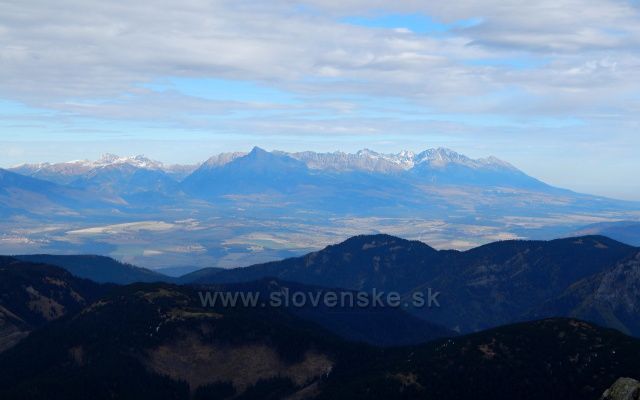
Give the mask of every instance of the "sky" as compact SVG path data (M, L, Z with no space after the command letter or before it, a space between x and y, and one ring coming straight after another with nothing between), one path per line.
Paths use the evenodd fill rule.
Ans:
M355 151L366 147L381 152L447 147L472 157L494 155L551 184L583 192L640 201L640 27L640 2L619 0L474 0L444 1L314 0L308 1L112 0L0 0L0 168L28 162L94 159L107 152L123 155L141 154L169 163L195 163L223 151L246 151L254 146L291 151Z

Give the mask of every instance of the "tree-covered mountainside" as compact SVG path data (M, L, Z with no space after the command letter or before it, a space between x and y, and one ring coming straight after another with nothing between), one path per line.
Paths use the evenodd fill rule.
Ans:
M69 267L69 261L78 262L80 266L101 271L111 277L134 268L103 257L77 256L34 256L21 259L5 258L2 271L3 281L0 290L3 320L2 336L8 347L26 336L29 331L63 315L74 314L104 294L115 285L100 285L74 276L56 266L41 264L34 261L50 260ZM454 332L420 319L398 308L381 308L350 306L327 307L322 304L315 307L308 303L304 307L282 306L287 312L317 323L339 336L349 340L383 346L394 346L420 343L438 338L452 336ZM271 293L286 291L292 293L299 292L308 295L319 295L329 289L272 280L265 280L246 284L228 285L210 285L201 287L197 290L204 293L213 291L248 294L257 293L261 296L260 303L268 303ZM46 308L52 315L41 316L40 308ZM40 294L36 288L49 297L39 299ZM89 276L97 276L89 271ZM339 294L340 290L330 290ZM34 263L25 261L30 258Z
M553 319L508 326L467 336L437 340L425 344L396 348L380 348L344 341L316 324L293 315L285 309L270 307L202 307L196 289L166 284L137 284L118 289L74 316L61 319L35 332L11 349L0 355L0 397L4 399L49 399L53 397L69 399L211 399L350 398L377 399L445 398L466 399L597 399L619 376L640 376L640 341L612 330L600 328L577 320Z
M556 399L577 400L596 399L621 376L640 376L640 341L613 330L605 329L574 319L550 319L502 327L458 338L454 338L405 349L388 351L367 367L355 371L347 366L336 366L320 398L325 399L458 399L525 400Z
M421 242L405 240L387 235L356 236L341 243L301 257L225 271L214 271L210 274L205 270L191 275L196 283L215 282L246 282L267 277L274 277L285 280L326 287L337 287L354 290L372 290L397 291L409 298L413 292L429 288L440 293L438 298L440 307L413 309L415 314L434 323L463 332L471 332L528 319L532 313L550 300L562 295L573 285L582 280L604 272L623 260L636 254L638 249L601 236L591 236L545 241L500 241L463 252L453 251L438 251ZM571 316L561 309L550 311L549 316Z
M590 236L544 241L506 241L496 242L466 251L438 251L419 241L410 241L387 235L362 235L301 257L236 269L205 268L178 278L173 278L104 257L94 256L58 256L42 255L18 256L22 260L55 264L79 276L102 282L128 283L161 281L193 285L246 283L274 278L279 281L325 289L334 288L356 291L398 292L401 296L404 310L433 325L463 333L473 332L511 323L548 317L573 317L587 320L634 335L640 335L637 281L637 255L640 249L600 236ZM430 291L437 294L437 307L413 307L412 296L417 292L425 293ZM405 334L392 341L388 344L412 343ZM418 328L414 340L425 338ZM374 344L386 344L388 339L381 337ZM346 329L342 330L356 338L359 334ZM338 320L338 315L332 315L331 324ZM363 341L369 341L373 338L366 334Z
M50 322L66 315L75 314L107 292L108 288L87 280L76 278L66 271L49 265L30 263L7 257L0 257L0 352L12 347L35 329L43 326Z
M53 392L58 398L73 399L135 399L167 399L208 398L206 393L228 393L259 399L265 394L289 394L321 381L332 369L341 356L367 347L344 342L318 327L277 308L213 307L202 308L195 290L164 284L139 284L121 288L110 296L91 305L75 316L52 324L32 334L0 357L0 398L50 399Z
M592 224L582 227L575 232L575 235L603 235L630 245L636 246L640 246L640 221L632 221L622 221L604 222Z
M55 265L68 271L75 276L88 279L101 283L128 284L139 282L157 282L170 281L171 278L147 269L120 262L109 257L90 255L55 255L38 254L34 255L23 255L15 256L15 258L28 262Z
M274 279L264 279L254 282L231 284L196 286L197 291L204 293L230 293L259 294L259 299L255 302L258 306L274 304L274 298L277 306L300 318L314 323L344 339L355 342L360 342L378 346L398 346L418 344L445 337L458 335L453 331L421 319L405 311L402 307L394 306L384 302L383 306L378 306L371 301L364 306L357 302L357 292L341 289L324 288L291 282L285 282ZM325 300L335 294L335 304ZM302 295L303 301L299 300Z
M640 251L634 255L615 264L611 268L583 279L575 283L559 296L551 299L531 314L536 318L554 315L566 315L591 321L614 328L626 333L638 336L640 332Z

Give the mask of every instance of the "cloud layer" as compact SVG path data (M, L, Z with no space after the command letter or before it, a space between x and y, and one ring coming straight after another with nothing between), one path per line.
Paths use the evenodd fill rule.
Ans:
M390 1L367 0L257 1L157 0L153 1L3 0L0 16L0 97L6 104L0 107L2 136L14 131L26 136L47 133L52 139L75 130L100 138L106 132L173 130L175 138L195 132L218 134L250 133L257 136L296 135L348 137L355 136L404 141L406 137L447 137L467 148L480 145L509 156L536 144L583 149L580 157L593 153L593 143L620 157L629 146L640 146L638 135L640 100L640 10L637 3L611 0L469 1ZM376 24L376 20L391 15L398 26ZM422 19L437 25L437 29L417 25ZM199 85L210 90L196 90Z

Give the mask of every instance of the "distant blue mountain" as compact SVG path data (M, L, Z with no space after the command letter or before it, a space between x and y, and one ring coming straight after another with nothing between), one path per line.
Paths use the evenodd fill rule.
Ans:
M65 214L73 210L96 207L105 207L113 204L118 200L109 196L103 196L90 192L80 190L43 180L21 175L4 169L0 169L0 215L48 215Z
M423 163L413 167L409 172L416 180L425 180L430 183L437 184L467 185L482 186L498 186L543 190L545 191L553 188L548 185L527 175L521 171L515 168L498 165L487 165L475 167L459 163L450 163L440 166L435 166L430 163Z
M314 176L304 163L285 155L271 153L259 148L255 147L250 153L223 165L212 165L205 164L195 171L182 182L182 186L187 193L205 196L228 194L246 194L266 191L289 192L295 189L300 185L311 182Z
M120 197L129 204L134 205L150 206L174 202L179 192L179 186L178 182L162 170L140 168L130 165L114 165L95 169L73 181L70 185L75 188L94 191Z
M102 283L127 284L139 282L166 282L172 280L168 276L142 268L120 262L108 257L92 255L56 255L38 254L34 255L22 255L12 257L25 262L52 265L64 269L76 277L88 279L95 282Z
M594 234L607 236L619 241L635 246L640 246L640 221L615 221L613 222L603 222L587 225L576 231L573 233L580 235L594 235Z
M345 189L371 187L377 184L392 185L396 182L406 185L417 182L424 182L432 184L494 186L503 186L547 190L552 188L540 181L527 175L509 164L494 158L474 160L447 149L434 149L408 156L404 152L397 155L376 153L368 150L352 155L341 153L331 153L321 154L309 152L301 153L268 152L256 146L249 154L236 158L225 164L204 164L182 183L187 192L198 194L243 193L253 193L264 190L291 192L301 185L317 186L321 185L344 186Z
M217 158L212 162L205 163L182 182L182 190L192 196L222 202L241 199L245 207L253 201L262 205L270 203L272 207L302 208L343 213L392 215L431 212L441 215L447 208L450 213L468 212L470 203L481 216L504 212L535 215L571 208L571 212L608 208L634 209L637 205L573 193L567 190L556 188L527 175L510 164L492 157L475 160L447 149L433 149L418 153L379 154L366 149L355 154L335 153L297 153L269 152L256 147L249 154L236 156L221 164Z
M193 171L196 167L184 166L166 166L159 162L151 160L143 156L127 157L121 157L106 153L102 158L96 161L81 160L55 164L48 163L34 164L26 164L12 168L12 172L55 183L88 192L92 192L118 199L121 203L136 206L156 206L174 202L179 196L178 181Z

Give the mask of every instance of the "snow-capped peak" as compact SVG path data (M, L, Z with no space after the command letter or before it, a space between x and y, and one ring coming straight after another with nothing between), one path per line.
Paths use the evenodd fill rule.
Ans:
M236 159L237 158L242 157L247 155L247 153L241 152L231 152L229 153L221 153L217 155L211 157L203 163L204 166L209 167L218 167L226 164Z
M184 166L166 166L160 162L151 160L142 155L125 157L107 153L95 161L85 160L77 160L59 163L51 163L25 164L17 166L12 168L13 171L32 176L48 176L52 174L69 177L80 176L95 170L113 167L130 166L135 168L139 168L153 170L162 170L166 172L174 172L176 167L187 168Z
M117 155L110 153L106 153L101 156L102 157L95 162L98 164L110 164L115 162L121 158Z
M369 149L365 148L361 150L360 150L356 153L358 156L365 157L376 157L380 155L380 153L378 153Z
M365 148L353 154L339 152L329 153L302 152L298 153L283 153L306 163L310 168L317 169L348 170L360 170L386 172L409 170L424 163L434 168L443 168L450 164L462 165L473 169L488 168L515 168L509 164L494 157L483 158L475 160L447 148L433 148L417 153L407 150L403 150L397 153L381 153Z
M149 159L143 155L131 156L125 157L121 157L117 155L106 153L100 159L93 163L95 167L106 167L116 165L130 165L138 168L151 169L156 169L160 170L164 169L163 163Z
M346 153L338 151L329 153L318 153L310 151L291 153L278 151L274 153L285 155L304 162L311 169L342 171L364 171L384 173L392 173L410 170L418 166L424 165L430 168L444 168L450 165L459 165L475 169L506 169L517 170L512 165L493 156L477 159L473 159L449 149L445 148L431 148L418 153L407 150L403 150L396 153L380 153L366 148L353 153ZM106 153L99 159L95 161L83 160L70 161L65 163L50 163L26 164L12 168L14 171L30 175L55 173L66 176L79 176L93 170L113 167L124 166L153 170L160 170L176 176L185 176L197 168L197 166L164 165L160 162L152 160L142 155L122 157L114 154ZM240 152L224 153L212 157L201 165L207 168L213 168L221 166L248 154Z

